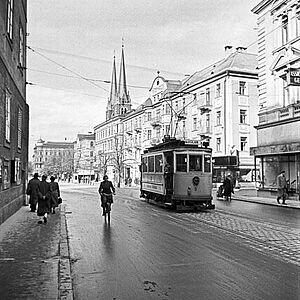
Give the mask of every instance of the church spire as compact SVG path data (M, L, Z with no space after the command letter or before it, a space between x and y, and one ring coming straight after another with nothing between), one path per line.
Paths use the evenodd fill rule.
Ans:
M116 105L118 96L117 91L117 86L116 71L115 56L114 54L113 60L113 64L111 82L110 95L108 101L106 114L106 118L107 120L113 117L113 107Z
M125 67L124 48L124 41L122 38L122 49L120 66L120 70L118 88L118 96L122 103L128 103L130 102L129 95L127 90L126 77Z

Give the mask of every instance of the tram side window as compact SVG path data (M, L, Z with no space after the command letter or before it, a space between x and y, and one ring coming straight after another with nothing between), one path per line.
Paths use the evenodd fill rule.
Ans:
M142 160L142 172L147 172L148 171L147 162L147 157L144 157Z
M162 173L163 161L162 155L156 155L155 158L155 172Z
M190 155L189 158L189 171L203 171L202 160L202 155Z
M210 174L211 170L211 156L209 155L204 155L204 172L209 172Z
M148 159L148 172L154 172L154 156L149 156Z
M187 154L177 154L176 157L176 171L179 172L187 172Z

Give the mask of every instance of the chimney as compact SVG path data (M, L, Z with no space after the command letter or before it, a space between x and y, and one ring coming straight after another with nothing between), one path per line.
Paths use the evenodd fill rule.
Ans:
M233 51L232 47L233 49L233 46L227 45L224 47L225 53L226 55L230 55Z
M244 52L248 49L245 47L240 46L236 48L236 51L240 52Z

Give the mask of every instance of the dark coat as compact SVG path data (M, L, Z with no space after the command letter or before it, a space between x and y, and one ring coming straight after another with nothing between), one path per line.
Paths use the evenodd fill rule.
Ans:
M49 184L51 195L51 207L57 207L58 205L58 199L60 196L60 191L58 183L53 181L54 182L50 182Z
M31 178L33 179L29 180L27 187L26 194L30 196L29 203L29 204L34 205L36 205L38 201L39 195L39 188L41 181L37 178Z
M41 181L39 187L39 194L40 196L38 202L38 207L37 214L38 216L42 216L46 213L50 213L50 211L51 203L50 205L51 199L51 193L49 183L45 181Z
M223 182L223 195L226 196L231 196L231 195L233 192L233 185L231 180L230 180L227 176Z

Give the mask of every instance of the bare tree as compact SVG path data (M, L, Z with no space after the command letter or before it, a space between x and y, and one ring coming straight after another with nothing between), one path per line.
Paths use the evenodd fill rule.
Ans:
M111 160L111 155L101 151L99 151L97 155L98 169L101 174L106 175L107 173L108 166Z
M124 166L124 140L122 135L115 135L114 140L114 154L111 158L111 160L117 174L118 178L117 186L120 187L121 181L123 176Z

